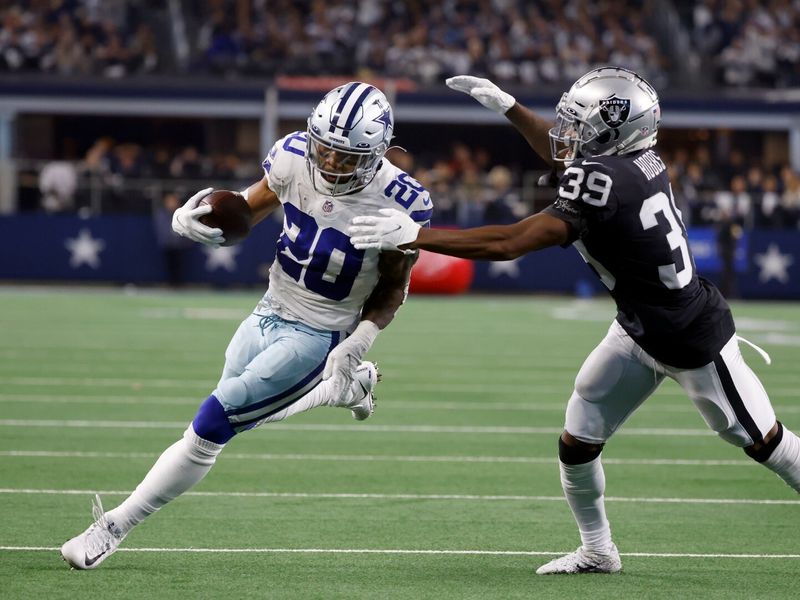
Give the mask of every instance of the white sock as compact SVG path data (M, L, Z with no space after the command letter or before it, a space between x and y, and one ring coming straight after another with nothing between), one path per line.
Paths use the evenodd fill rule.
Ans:
M608 552L612 543L610 528L606 515L604 505L605 478L600 456L590 462L576 465L568 465L560 462L561 483L567 500L579 528L582 544L584 549L602 554Z
M796 491L800 493L800 438L785 427L783 427L783 433L781 441L767 460L761 463L774 472Z
M183 438L165 450L132 494L116 508L107 512L107 517L119 534L125 535L136 525L163 506L188 490L202 479L210 470L224 445L214 443L198 437L191 425L184 433Z
M331 399L335 394L333 377L322 381L310 391L288 407L268 417L264 422L274 422L283 420L289 417L312 409L320 406L347 407L347 404L352 401L360 388L358 382L354 381L351 385L348 393L343 401L334 404Z

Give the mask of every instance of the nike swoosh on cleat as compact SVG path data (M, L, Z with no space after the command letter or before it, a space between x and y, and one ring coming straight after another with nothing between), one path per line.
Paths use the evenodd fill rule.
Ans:
M92 558L89 558L88 555L85 555L85 566L89 566L93 565L96 561L106 554L108 550L104 550L104 551L97 555Z

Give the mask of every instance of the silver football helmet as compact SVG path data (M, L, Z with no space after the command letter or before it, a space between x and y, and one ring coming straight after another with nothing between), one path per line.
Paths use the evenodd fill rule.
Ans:
M579 78L561 98L556 108L556 124L549 132L552 159L557 163L569 163L576 158L630 153L655 145L661 116L658 95L648 82L632 71L614 67L604 67L593 70Z
M357 191L370 184L392 139L394 122L392 109L384 94L372 85L360 82L350 82L329 92L315 108L308 119L308 145L306 158L313 185L318 192L332 196L337 196Z

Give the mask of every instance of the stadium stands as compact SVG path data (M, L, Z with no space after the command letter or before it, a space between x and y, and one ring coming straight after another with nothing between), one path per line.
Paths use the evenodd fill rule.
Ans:
M800 7L789 0L762 2L735 0L584 2L576 0L469 0L384 2L377 0L226 0L162 2L151 0L30 0L0 6L0 78L42 75L50 81L70 81L76 77L152 82L151 87L177 75L185 80L262 81L266 87L278 76L386 77L411 81L421 89L440 87L443 77L464 72L487 76L512 89L536 90L553 99L566 83L597 64L619 64L635 69L670 91L676 86L703 87L710 72L721 88L790 87L800 82ZM80 125L65 129L63 121L51 121L44 133L59 140L36 150L16 141L17 207L22 211L106 213L151 211L168 192L184 193L204 182L240 185L258 176L259 152L221 142L218 134L187 135L184 129L140 128L141 135L130 135L135 126L104 122L105 130ZM743 155L711 130L703 140L662 139L661 145L688 223L708 226L728 214L747 227L797 228L800 217L800 175L790 166L789 143L780 142L781 151ZM475 134L448 130L447 145L434 153L413 143L417 129L401 122L398 132L412 132L401 140L410 152L395 155L437 198L436 222L462 225L505 221L540 207L549 197L546 192L530 193L531 171L544 167L506 149L494 138L476 142ZM742 144L762 148L764 144L755 133ZM304 127L300 120L280 128Z

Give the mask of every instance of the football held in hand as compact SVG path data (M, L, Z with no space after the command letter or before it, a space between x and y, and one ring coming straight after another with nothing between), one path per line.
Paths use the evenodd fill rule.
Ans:
M212 207L212 212L199 218L201 222L210 227L222 229L224 240L223 246L229 246L239 243L249 234L252 214L250 207L241 193L227 190L216 190L201 200L200 204L206 203Z

